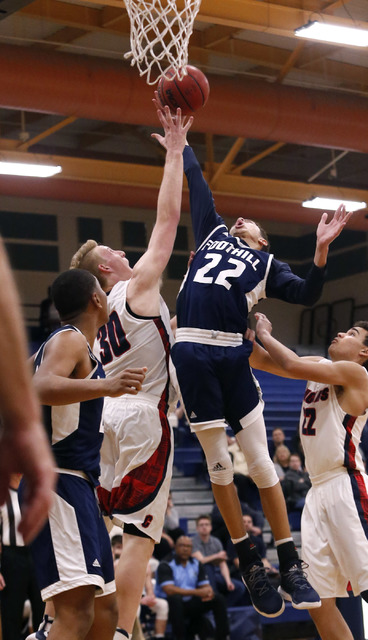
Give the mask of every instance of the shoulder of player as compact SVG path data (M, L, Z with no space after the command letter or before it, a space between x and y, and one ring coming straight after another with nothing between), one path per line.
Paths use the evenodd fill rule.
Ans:
M87 345L87 341L82 332L71 329L67 329L57 332L47 343L45 347L45 355L58 354L62 355L66 351L73 350L76 356L78 356L86 351Z
M368 379L367 370L360 364L355 362L344 360L333 362L326 361L335 373L344 377L345 381L341 386L348 387L359 387L360 389L363 384L368 391Z

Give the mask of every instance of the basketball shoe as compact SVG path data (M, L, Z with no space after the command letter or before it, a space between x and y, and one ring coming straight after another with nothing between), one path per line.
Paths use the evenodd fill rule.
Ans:
M43 620L40 625L38 630L27 637L26 640L46 640L52 624L53 620L52 618L51 618L47 615L45 615Z
M253 606L258 613L266 617L275 617L281 614L285 608L285 604L283 599L276 589L273 588L267 576L265 568L262 561L256 561L248 566L242 574L242 579L250 595Z
M300 559L295 559L287 570L281 573L281 583L278 590L284 599L291 602L293 607L297 609L306 609L317 608L321 606L321 601L318 594L308 582L304 569L306 569L308 565Z

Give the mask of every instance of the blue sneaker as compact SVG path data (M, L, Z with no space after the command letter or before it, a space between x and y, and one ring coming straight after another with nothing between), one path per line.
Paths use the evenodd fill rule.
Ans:
M295 609L309 609L321 607L321 601L318 594L309 583L304 570L309 566L298 558L289 568L286 572L281 572L281 584L278 590L284 599L290 601Z
M285 608L285 603L278 591L273 588L268 579L264 565L261 561L256 561L248 566L246 571L242 573L242 579L250 595L253 606L258 613L266 617L275 617L281 615Z
M53 621L52 617L51 620L48 615L45 615L43 620L40 625L38 630L27 637L26 640L47 640L48 635Z

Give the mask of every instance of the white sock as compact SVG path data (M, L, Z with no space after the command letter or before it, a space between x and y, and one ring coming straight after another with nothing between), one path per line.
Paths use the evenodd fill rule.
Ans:
M275 545L276 547L287 542L293 542L293 538L291 537L283 539L282 539L275 541Z
M231 538L232 543L235 544L236 544L248 538L249 536L247 532L244 536L238 539L235 539Z

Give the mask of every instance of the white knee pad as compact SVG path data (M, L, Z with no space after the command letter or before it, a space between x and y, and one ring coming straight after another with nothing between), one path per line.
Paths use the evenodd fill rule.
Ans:
M248 465L249 471L250 476L257 486L257 487L261 489L265 488L269 488L277 484L279 480L274 465L269 456L260 456L255 460L253 460L251 464Z
M241 431L236 434L236 438L241 449L246 459L249 474L259 489L269 488L277 484L279 480L273 463L269 455L264 420L261 414L250 424L244 427Z
M233 479L233 467L231 458L228 449L228 445L225 430L223 428L213 428L200 431L196 433L206 457L207 466L211 482L218 485L227 485L232 483Z

